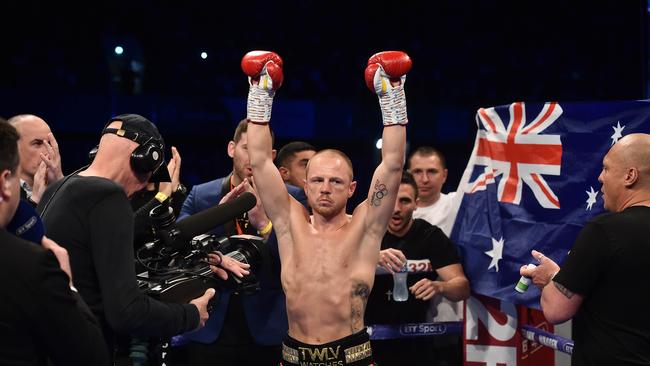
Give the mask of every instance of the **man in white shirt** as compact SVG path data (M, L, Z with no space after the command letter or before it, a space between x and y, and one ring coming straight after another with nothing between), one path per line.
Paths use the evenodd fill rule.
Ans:
M453 226L453 221L449 220L449 214L452 207L452 203L455 192L447 194L441 193L442 187L446 181L448 172L444 155L435 148L428 146L423 146L415 150L411 155L408 161L408 170L414 177L418 187L419 195L417 204L417 208L414 213L414 218L420 218L425 220L431 224L440 227L447 236L451 235L451 230Z

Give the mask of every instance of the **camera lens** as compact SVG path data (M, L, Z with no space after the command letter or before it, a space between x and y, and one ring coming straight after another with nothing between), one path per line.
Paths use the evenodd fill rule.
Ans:
M175 222L175 216L172 207L165 205L158 205L151 210L149 215L153 226L156 230L167 230L172 228Z

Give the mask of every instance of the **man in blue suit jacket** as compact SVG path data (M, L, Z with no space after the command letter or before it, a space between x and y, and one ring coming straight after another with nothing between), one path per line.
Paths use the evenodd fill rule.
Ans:
M264 219L248 217L248 213L210 232L220 237L240 234L249 234L268 237L267 244L271 260L270 267L256 274L260 282L261 291L253 295L244 295L222 290L216 297L215 306L205 327L200 330L183 336L191 341L189 347L189 360L191 365L209 365L213 366L217 363L227 365L278 365L281 360L280 344L288 329L284 295L280 281L280 264L276 237L269 229L273 226L263 213ZM218 204L225 195L246 180L250 180L252 173L249 162L247 147L247 122L244 118L237 126L233 139L228 145L228 154L233 160L233 171L227 176L193 187L183 205L179 220ZM306 197L302 189L292 186L287 186L290 194L306 206Z

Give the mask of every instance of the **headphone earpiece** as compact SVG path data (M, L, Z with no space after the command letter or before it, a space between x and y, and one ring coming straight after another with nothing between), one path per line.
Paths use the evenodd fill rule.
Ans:
M160 167L163 161L163 154L162 147L158 144L152 141L149 141L137 147L132 153L130 159L131 166L135 172L142 174L153 173Z
M138 174L146 174L150 173L154 174L160 167L164 161L164 143L156 138L147 136L138 132L127 129L104 128L102 135L108 133L117 135L138 143L138 145L131 154L130 159L131 168Z

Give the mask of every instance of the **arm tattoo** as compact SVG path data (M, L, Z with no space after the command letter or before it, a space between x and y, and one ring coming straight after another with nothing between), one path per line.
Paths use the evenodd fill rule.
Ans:
M360 282L353 286L351 294L351 331L356 332L363 328L363 323L365 308L370 292L370 287L366 283Z
M380 183L379 180L377 180L374 187L375 191L372 194L369 202L371 206L379 206L383 198L388 195L388 191L385 184Z
M569 299L574 295L574 293L562 285L554 281L553 282L554 286L566 297Z

